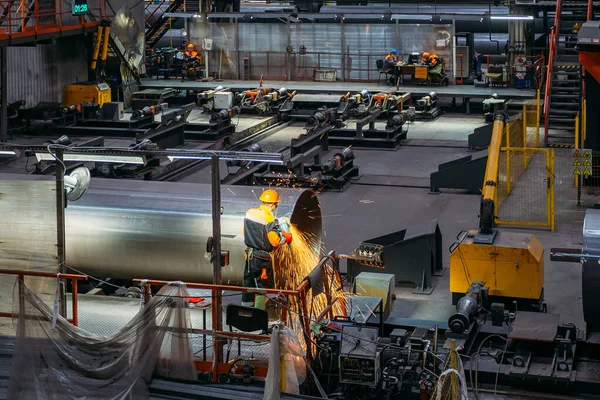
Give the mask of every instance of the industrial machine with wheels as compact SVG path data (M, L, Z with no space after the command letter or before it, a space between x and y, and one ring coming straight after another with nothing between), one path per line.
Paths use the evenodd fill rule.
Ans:
M277 111L278 107L282 105L284 101L294 96L295 92L289 94L286 88L281 88L277 90L262 87L257 89L244 91L236 94L234 102L236 106L240 107L242 111L249 111L261 114L271 111Z

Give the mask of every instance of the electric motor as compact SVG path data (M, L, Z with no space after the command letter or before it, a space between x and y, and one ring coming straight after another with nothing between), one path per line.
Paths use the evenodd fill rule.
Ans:
M451 315L448 321L448 325L452 332L458 334L462 333L469 328L471 321L477 317L480 306L487 300L488 293L488 289L482 281L474 281L471 285L464 297L459 300L456 307L457 311Z
M404 116L402 114L398 114L393 117L387 120L387 127L391 128L394 127L401 126L404 124L405 120Z

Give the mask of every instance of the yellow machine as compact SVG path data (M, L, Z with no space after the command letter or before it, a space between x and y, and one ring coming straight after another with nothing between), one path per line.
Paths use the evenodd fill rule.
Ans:
M64 88L62 102L63 106L67 106L75 104L91 103L98 104L101 108L105 102L111 102L111 89L109 85L105 83L89 82L85 82L83 83L77 83L68 85Z
M480 223L479 230L467 231L451 249L450 264L450 291L452 292L454 304L463 297L474 281L484 281L492 301L510 304L515 300L520 308L527 307L540 308L543 302L544 268L544 248L533 234L513 232L499 232L494 228L496 191L498 179L498 161L506 116L502 113L496 113L489 150L480 208Z
M110 20L102 19L98 25L98 30L92 56L92 60L90 68L97 73L98 78L98 82L87 82L70 84L65 87L63 91L63 106L69 106L74 104L91 103L98 104L101 108L105 102L111 102L111 89L108 84L100 82L100 78L104 76L104 67L107 58L110 33Z

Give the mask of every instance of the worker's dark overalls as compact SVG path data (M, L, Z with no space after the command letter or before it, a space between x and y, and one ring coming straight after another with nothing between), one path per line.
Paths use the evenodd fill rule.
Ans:
M268 207L262 205L257 208L249 209L244 220L244 239L247 247L246 251L243 286L247 287L270 288L274 288L274 280L273 265L271 256L271 252L282 243L286 242L280 230L279 224ZM242 294L242 302L247 304L254 303L256 293L250 292Z
M273 288L274 286L273 266L271 256L269 253L251 248L247 248L245 256L246 257L244 273L243 287ZM255 292L242 293L242 302L247 303L255 301Z

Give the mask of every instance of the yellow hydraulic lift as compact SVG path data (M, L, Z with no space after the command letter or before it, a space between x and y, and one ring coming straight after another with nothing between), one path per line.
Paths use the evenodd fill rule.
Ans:
M102 107L104 103L111 101L112 94L110 86L103 82L105 75L104 69L107 57L108 51L110 32L110 27L111 21L104 19L99 22L96 40L93 50L92 59L90 67L92 71L96 72L97 79L93 82L85 82L69 84L63 89L63 105L67 106L86 103L94 103Z
M457 242L451 247L450 266L450 287L454 305L468 291L474 281L484 281L489 290L491 301L511 306L515 300L520 308L541 308L543 303L544 268L543 247L533 234L516 232L499 232L495 227L496 211L495 207L498 179L498 167L502 138L507 116L500 112L495 114L492 136L488 152L488 157L481 199L478 230L470 230L460 235Z

